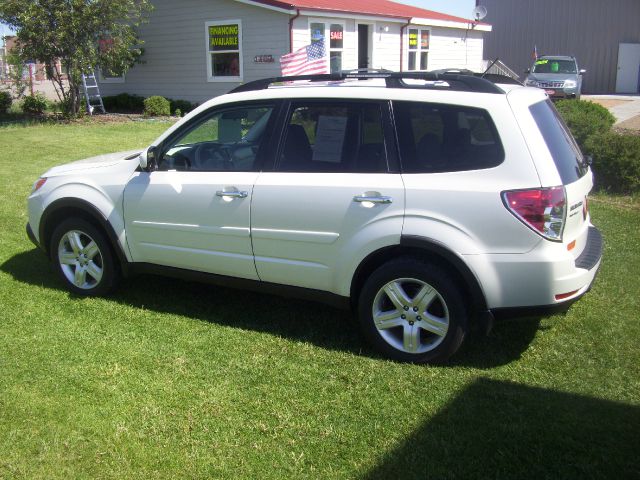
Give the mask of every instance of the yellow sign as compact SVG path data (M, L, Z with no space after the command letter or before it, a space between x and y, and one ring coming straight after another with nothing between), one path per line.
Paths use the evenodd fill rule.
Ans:
M239 28L237 24L210 26L208 30L209 32L209 45L211 51L230 50L237 50L239 47Z

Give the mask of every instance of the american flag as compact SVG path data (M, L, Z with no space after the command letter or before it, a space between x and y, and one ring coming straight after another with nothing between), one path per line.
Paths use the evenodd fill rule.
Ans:
M296 51L288 54L283 55L280 59L282 74L284 76L328 73L328 67L325 55L325 45L323 40L303 47Z

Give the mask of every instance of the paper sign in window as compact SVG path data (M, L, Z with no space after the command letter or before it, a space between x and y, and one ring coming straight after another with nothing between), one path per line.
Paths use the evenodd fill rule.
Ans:
M347 122L347 117L333 116L324 116L320 115L318 119L316 136L312 160L317 161L337 163L341 162Z

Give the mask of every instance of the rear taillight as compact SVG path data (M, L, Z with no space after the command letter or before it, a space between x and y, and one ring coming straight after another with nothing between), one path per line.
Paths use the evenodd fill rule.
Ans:
M562 236L566 214L566 198L564 188L560 186L556 187L508 191L502 193L504 203L511 212L526 225L546 238L555 241L562 241Z

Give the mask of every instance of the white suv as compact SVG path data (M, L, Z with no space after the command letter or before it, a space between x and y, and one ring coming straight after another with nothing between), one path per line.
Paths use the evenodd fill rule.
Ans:
M494 84L482 78L457 74L357 73L254 81L204 104L170 128L146 150L101 156L52 168L37 181L29 198L28 236L49 255L67 288L80 295L102 295L112 290L120 276L142 271L189 277L234 286L305 296L354 308L368 342L391 358L414 362L443 362L458 349L469 327L490 324L495 317L563 310L590 288L600 263L603 239L590 222L586 198L593 185L590 168L547 96L539 89ZM312 80L301 87L295 80Z

